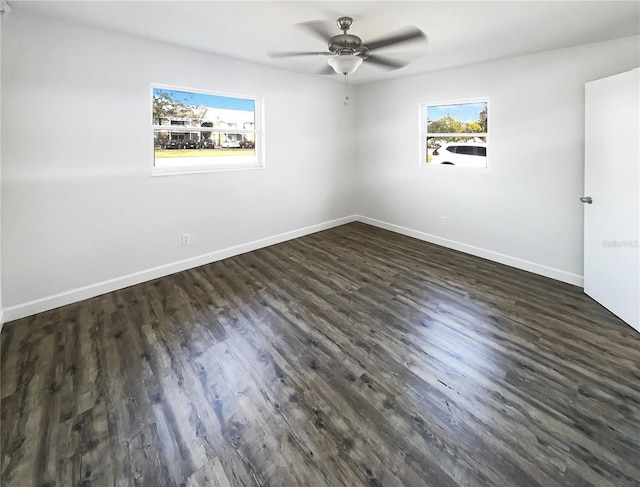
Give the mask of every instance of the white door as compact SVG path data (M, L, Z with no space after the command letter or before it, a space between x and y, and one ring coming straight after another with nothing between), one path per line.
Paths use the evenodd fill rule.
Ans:
M590 296L630 325L640 332L640 249L638 244L640 220L640 138L639 113L640 68L629 72L586 83L585 166L584 223L584 291ZM591 203L585 200L591 197Z

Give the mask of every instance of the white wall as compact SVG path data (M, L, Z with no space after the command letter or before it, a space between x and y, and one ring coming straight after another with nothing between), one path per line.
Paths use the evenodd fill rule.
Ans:
M10 319L231 254L235 245L243 250L293 235L353 213L354 155L348 128L353 126L353 110L344 110L342 83L280 71L122 35L13 12L3 20L2 41L2 264L3 305ZM150 82L264 97L266 109L266 169L151 178ZM192 245L180 246L180 235L189 231Z
M345 221L357 213L365 221L580 285L582 273L582 209L584 125L584 82L633 68L639 62L638 37L354 87L352 107L342 108L343 85L332 81L284 72L118 34L13 13L2 21L2 300L7 320ZM151 178L150 115L149 86L151 82L265 97L267 169ZM418 168L418 103L480 97L489 98L490 174L452 173ZM193 244L180 246L180 234L190 232ZM448 216L449 226L440 226L440 216Z
M369 218L372 223L579 285L582 281L583 257L583 208L578 199L582 194L584 181L584 82L631 69L639 64L639 38L634 37L604 43L526 56L362 86L358 91L359 171L361 182L358 213ZM418 160L418 105L422 103L486 97L489 101L489 174L465 173L420 168ZM448 217L448 227L440 224L442 215Z
M5 321L4 316L4 311L2 297L2 287L1 283L2 269L1 263L2 261L1 249L2 235L2 224L1 220L2 210L2 203L1 190L2 186L1 182L2 166L2 139L1 135L2 131L2 108L1 97L0 100L0 331L1 331ZM1 95L2 87L1 81L2 77L2 64L0 61L0 93ZM2 37L2 18L0 18L0 40Z

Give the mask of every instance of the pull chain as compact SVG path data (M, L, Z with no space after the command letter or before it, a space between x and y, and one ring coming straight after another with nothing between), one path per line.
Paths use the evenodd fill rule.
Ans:
M349 85L348 84L348 76L349 75L345 74L345 100L343 103L343 105L345 108L349 106L349 102L348 89Z

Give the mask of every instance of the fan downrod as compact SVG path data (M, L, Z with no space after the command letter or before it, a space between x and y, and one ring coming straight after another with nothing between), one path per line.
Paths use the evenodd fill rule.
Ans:
M362 46L362 41L358 36L352 35L347 33L353 22L352 17L341 17L336 21L338 28L344 32L329 39L328 47L329 51L335 55L353 55L358 53Z

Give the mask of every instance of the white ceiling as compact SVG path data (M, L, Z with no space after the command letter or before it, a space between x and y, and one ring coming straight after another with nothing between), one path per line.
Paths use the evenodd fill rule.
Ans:
M409 66L391 72L365 62L350 79L352 83L362 83L590 43L640 34L640 2L636 1L368 1L333 2L301 1L193 1L185 0L163 1L43 1L9 0L13 11L62 18L97 27L128 33L141 37L307 74L315 74L326 65L326 58L319 56L271 59L265 52L283 50L325 51L327 46L323 42L295 24L311 20L326 20L333 29L338 16L347 15L354 18L354 24L350 32L359 36L365 41L395 32L408 25L417 26L427 34L428 42L377 50L376 54L410 60Z

